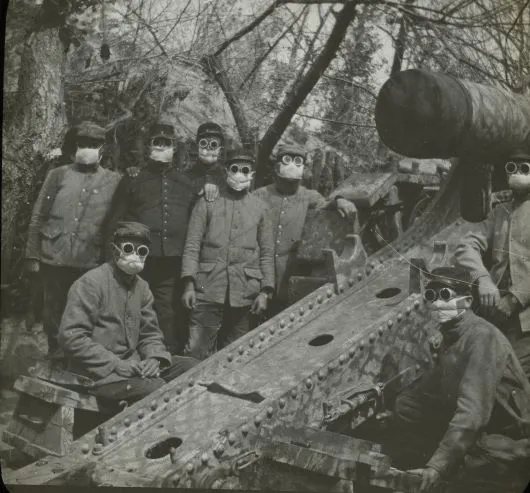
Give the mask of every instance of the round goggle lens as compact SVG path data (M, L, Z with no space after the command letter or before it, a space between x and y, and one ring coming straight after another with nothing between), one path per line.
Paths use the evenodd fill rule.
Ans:
M520 163L519 168L520 172L525 175L526 175L530 174L530 163L524 162L522 163Z
M517 164L514 162L507 162L505 165L505 169L506 173L511 174L513 174L517 172L517 168L518 168Z
M447 288L442 288L439 292L439 296L442 301L446 302L450 300L453 296L453 291Z
M437 294L435 290L431 289L427 289L424 293L424 297L425 301L433 303L437 298Z
M131 243L125 243L121 245L121 247L122 251L126 254L130 254L134 252L134 245Z
M149 252L149 248L148 247L144 245L140 245L137 249L137 254L142 257L143 257L147 256Z

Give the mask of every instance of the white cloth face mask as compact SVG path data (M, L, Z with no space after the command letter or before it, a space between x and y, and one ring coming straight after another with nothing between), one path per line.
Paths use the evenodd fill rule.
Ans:
M75 156L75 163L83 165L93 165L99 163L100 159L100 151L102 147L96 148L82 147L78 147Z
M253 172L247 174L243 174L242 172L233 173L228 171L227 179L227 183L229 187L237 191L242 191L246 189L250 188L254 174Z
M171 162L173 159L174 151L173 147L156 146L152 146L150 153L150 159L158 162L167 163Z
M471 300L471 296L459 296L448 301L444 301L439 299L433 302L430 307L433 318L440 323L445 323L460 317L465 312L468 307L467 301Z
M297 180L301 180L303 176L304 164L296 164L292 161L289 165L282 162L278 162L277 173L279 177L288 179Z

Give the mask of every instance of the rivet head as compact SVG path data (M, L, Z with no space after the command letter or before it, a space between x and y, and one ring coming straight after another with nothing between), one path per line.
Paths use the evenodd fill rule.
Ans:
M229 445L233 445L235 443L236 439L235 435L232 433L231 432L228 436L228 441Z
M339 362L340 364L344 364L345 363L347 359L345 355L343 354L341 354L339 358Z
M308 304L308 307L310 310L313 309L314 305L314 302L310 301Z
M369 264L370 267L373 268L375 267L375 262L371 261Z
M238 349L238 352L241 356L244 352L244 349L241 345Z
M102 452L103 446L101 444L97 443L98 444L95 444L92 450L93 455L94 454L98 454Z
M286 402L284 398L280 398L278 402L280 408L284 408L286 403Z
M332 297L333 293L331 289L329 289L326 291L326 295L328 298Z
M252 347L253 347L255 343L253 339L250 339L249 342L249 346Z
M266 412L268 417L272 417L274 410L272 407L268 407Z
M264 341L266 336L264 332L261 332L259 335L260 340L263 341Z
M297 391L296 389L292 389L291 392L291 396L293 399L297 397Z
M342 283L338 285L338 291L342 293L344 290L344 286Z
M349 278L348 281L348 283L350 287L353 286L354 282L355 282L353 278Z
M384 331L383 327L379 327L378 330L379 335L383 335Z
M293 321L295 320L295 315L294 313L290 313L289 318L292 322Z
M204 465L208 464L208 459L209 461L208 455L205 453L204 452L201 456L201 461Z
M364 350L364 341L360 341L358 346L360 351Z
M269 332L272 334L276 333L275 332L275 328L274 326L270 326L269 328Z
M304 307L300 307L299 312L300 315L302 315L306 312L305 311Z
M191 475L193 473L194 469L194 467L192 463L188 463L186 466L186 469L187 473Z
M323 380L326 376L326 374L324 370L320 370L317 375L317 376L319 380Z
M311 388L313 384L312 380L309 378L308 377L305 381L305 384L308 389L312 389Z
M144 416L144 411L143 409L139 409L137 414L138 416L138 418L142 419Z
M387 326L390 328L391 326L392 328L393 322L392 320L388 320L387 322Z
M157 402L154 400L153 400L150 405L151 410L156 410L157 406Z
M333 362L330 362L328 365L328 370L329 372L333 372L335 370L336 366L337 365Z
M112 427L110 431L110 432L112 435L116 435L117 434L117 430L116 427Z
M248 434L249 430L247 425L243 425L241 429L242 434L245 436Z
M407 307L406 310L406 314L409 315L410 315L411 311L411 307Z
M317 298L317 301L319 304L323 302L323 298L320 294Z
M125 418L124 421L124 425L127 427L129 427L131 423L131 420L129 418Z
M355 354L356 350L355 346L354 346L350 348L349 347L348 353L351 358L354 354Z
M254 418L254 423L256 427L259 427L261 424L262 420L261 415L260 417L259 415Z
M403 314L399 313L397 315L397 320L398 322L402 320L402 315Z
M374 342L376 338L375 334L371 333L369 336L369 342L372 343Z
M168 403L170 400L170 396L167 394L165 394L163 398L164 402Z
M116 436L109 436L108 441L110 442L114 442L116 438L114 437Z
M233 360L233 356L230 352L227 356L227 361L230 362Z
M415 364L417 365L415 367L416 371L420 371L421 367L419 364Z
M284 320L281 320L280 323L280 328L284 328L286 324Z
M414 307L415 309L419 308L420 304L420 301L419 300L415 300L414 303Z
M90 449L89 445L85 443L86 444L83 444L81 449L84 454L87 454L88 453Z
M178 387L176 390L176 392L179 396L182 392L182 388Z
M363 276L361 272L360 271L357 275L357 279L360 280L361 280Z

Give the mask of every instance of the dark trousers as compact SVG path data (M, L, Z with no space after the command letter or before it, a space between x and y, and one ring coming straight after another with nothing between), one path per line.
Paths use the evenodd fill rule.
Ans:
M169 257L148 257L144 269L140 275L147 281L154 297L154 309L157 314L159 325L163 334L167 348L171 354L176 354L183 349L187 338L188 312L184 309L180 300L183 291L183 287L180 276L182 258L177 256Z
M48 355L57 354L58 346L57 337L62 315L66 305L68 292L73 283L88 270L78 268L53 266L46 264L41 264L40 271L42 281L44 298L42 315L43 327L48 339Z
M230 344L250 331L250 306L240 307L232 307L226 302L224 304L199 300L197 300L196 305L190 316L189 338L185 353L202 361L213 354L218 348L222 348Z

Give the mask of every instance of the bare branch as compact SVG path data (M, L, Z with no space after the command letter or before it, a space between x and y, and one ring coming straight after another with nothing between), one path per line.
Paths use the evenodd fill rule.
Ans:
M323 74L322 77L329 80L337 81L342 82L351 86L359 89L365 92L371 96L372 98L377 99L377 95L370 90L363 86L355 83L352 81L345 79L341 77L334 76L330 76Z

